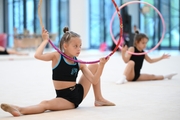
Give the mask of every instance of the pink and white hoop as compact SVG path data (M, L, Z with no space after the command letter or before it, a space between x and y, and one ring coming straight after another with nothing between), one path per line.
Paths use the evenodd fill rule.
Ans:
M153 8L158 14L162 22L163 30L161 38L155 47L150 50L146 52L140 53L136 53L128 51L129 54L138 55L143 55L153 51L154 50L160 45L163 39L165 34L165 28L166 30L165 25L165 23L163 18L161 14L157 8L150 4L146 2L140 1L130 1L132 2L128 2L119 7L119 11L120 10L124 7L131 4L139 3L140 5L140 3L145 4ZM117 46L117 41L116 41L112 32L112 26L115 16L117 12L115 12L112 17L111 21L110 22L110 33L113 41ZM120 49L123 49L121 48L123 47L119 46Z

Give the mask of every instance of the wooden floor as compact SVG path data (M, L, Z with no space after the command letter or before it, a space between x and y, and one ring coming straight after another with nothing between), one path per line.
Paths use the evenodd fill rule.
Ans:
M94 98L92 88L88 95L77 109L53 112L49 112L41 114L30 115L18 117L14 118L8 113L0 109L0 120L73 120L140 120L180 120L180 56L179 52L169 52L173 55L170 59L164 60L157 63L151 64L144 62L144 66L142 70L143 73L161 74L163 75L174 72L179 73L171 80L154 81L144 82L129 82L125 84L117 85L114 82L120 79L124 69L125 65L123 62L119 53L115 53L110 59L106 65L103 74L101 78L103 96L107 99L115 103L117 106L109 107L94 107ZM22 106L27 106L37 104L43 100L47 100L55 97L55 90L54 90L51 78L52 73L51 68L51 62L45 62L34 59L32 51L29 56L24 57L20 56L0 56L0 103L8 103L17 105ZM102 56L106 56L109 52L90 51L83 51L79 58L86 61L97 60ZM165 51L158 51L150 54L151 57L155 57L162 54ZM80 72L78 79L81 74Z

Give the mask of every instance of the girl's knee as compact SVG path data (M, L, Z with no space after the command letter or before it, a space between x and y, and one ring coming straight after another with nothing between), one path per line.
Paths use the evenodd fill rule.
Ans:
M135 62L131 60L126 64L133 66L135 65Z
M131 71L134 69L135 63L134 61L129 61L127 64L126 68L129 68L130 72Z
M43 107L45 109L47 109L49 105L49 101L45 100L43 101L39 104L39 105Z

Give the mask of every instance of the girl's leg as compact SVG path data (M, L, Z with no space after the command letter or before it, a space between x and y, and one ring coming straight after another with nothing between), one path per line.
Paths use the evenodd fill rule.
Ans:
M93 85L93 89L95 98L95 102L94 105L97 106L115 106L115 104L103 98L101 91L101 86L100 82L102 81L98 80L100 81L95 85Z
M161 75L157 75L149 74L141 74L139 78L138 77L137 81L143 81L156 80L163 80L165 78Z
M171 74L166 75L162 76L164 75L160 75L146 74L141 74L139 78L138 77L138 81L143 81L156 80L162 80L168 78L166 79L170 79L174 76L178 74L177 73L173 73Z
M32 106L26 107L20 107L12 105L6 104L1 104L1 108L5 111L10 113L14 116L26 115L31 114L36 114L45 112L47 110L57 111L60 110L72 109L75 108L73 103L70 102L62 98L55 98L55 99L44 101L43 100L40 104Z
M108 106L106 105L110 106L114 106L114 103L112 103L103 98L102 93L101 95L100 81L99 79L99 82L95 85L93 85L94 95L95 96L95 106L106 106L104 105ZM79 82L83 87L84 89L84 97L82 98L85 98L90 88L91 84L91 82L83 75L82 75ZM98 66L98 64L91 64L93 65L89 65L88 67L90 71L94 74L95 74ZM96 103L100 103L98 104L96 104Z
M127 80L130 81L132 81L133 80L135 75L134 68L135 65L134 61L129 61L127 64L126 69L125 67L124 75L125 75Z
M22 53L15 50L8 50L6 51L10 54L19 55L29 55L26 53Z
M129 61L127 64L123 74L122 78L115 83L120 84L127 82L125 81L132 81L135 75L134 69L134 65L135 65L134 61Z

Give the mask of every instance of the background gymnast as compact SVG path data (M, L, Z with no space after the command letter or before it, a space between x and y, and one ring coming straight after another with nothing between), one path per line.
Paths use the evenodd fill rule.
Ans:
M0 47L0 55L28 55L28 53L24 53L20 52L17 51L12 49L13 50L8 50L5 48L1 46Z
M134 39L134 46L128 49L126 45L122 47L121 52L123 61L127 64L123 74L122 78L115 83L120 84L127 82L128 81L140 81L157 80L170 79L175 75L178 73L174 73L166 75L162 75L146 74L141 74L141 67L142 69L144 59L148 62L150 63L154 63L159 61L165 59L169 58L171 56L168 54L163 54L161 57L157 58L150 58L147 54L143 55L134 55L127 52L128 51L135 53L142 53L146 47L148 41L148 37L144 34L137 31L136 32Z
M14 116L18 116L22 115L33 114L42 113L48 110L54 111L72 109L77 108L82 101L86 96L92 84L94 92L95 100L94 105L97 106L114 106L115 104L103 98L102 93L101 95L100 81L100 77L103 71L104 66L106 62L107 62L109 58L101 58L99 64L92 64L87 67L85 64L81 64L67 59L56 51L51 53L43 53L43 52L45 48L48 43L49 37L48 31L44 29L43 30L42 35L43 41L36 51L35 56L37 59L45 61L52 61L52 73L53 73L52 77L54 86L56 93L56 98L49 100L42 101L42 102L36 105L31 106L27 107L21 107L13 105L5 104L1 104L1 108L5 111L10 113ZM71 31L70 32L66 26L64 29L64 34L60 42L60 49L68 56L69 56L74 59L78 59L76 57L80 54L81 48L81 40L79 35ZM76 79L78 75L78 70L81 70L83 74L80 79L78 84L77 82L76 84Z

